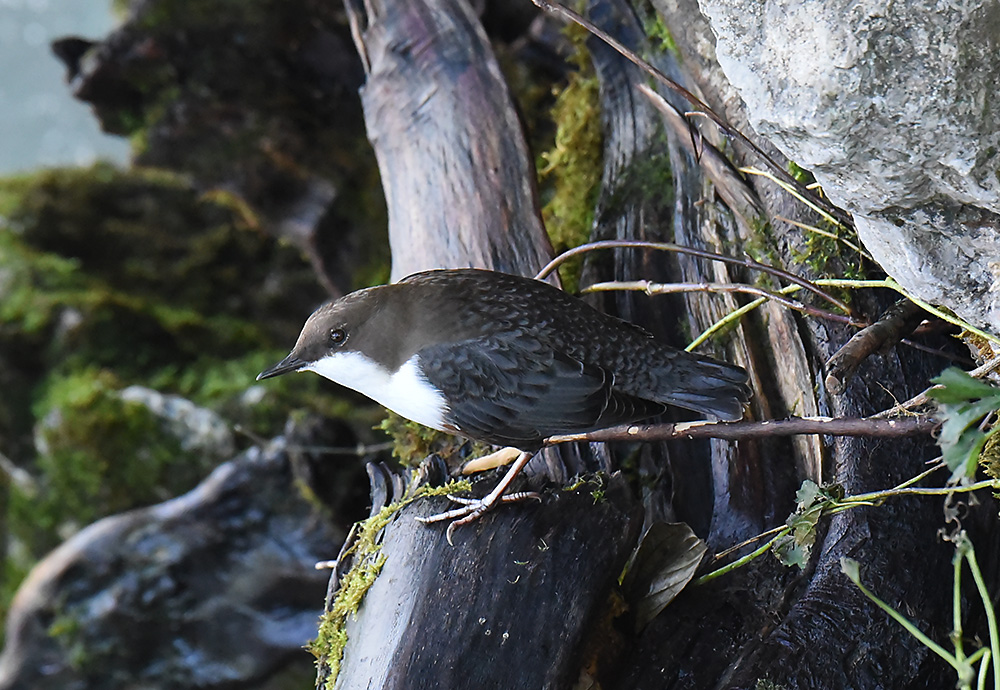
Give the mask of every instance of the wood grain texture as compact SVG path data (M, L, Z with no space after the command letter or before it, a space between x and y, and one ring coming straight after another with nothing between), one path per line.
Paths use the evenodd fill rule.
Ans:
M361 94L367 130L379 163L388 211L393 281L420 270L445 267L479 267L532 276L551 256L552 250L539 218L532 163L508 89L480 23L465 0L347 0L352 31L368 75Z

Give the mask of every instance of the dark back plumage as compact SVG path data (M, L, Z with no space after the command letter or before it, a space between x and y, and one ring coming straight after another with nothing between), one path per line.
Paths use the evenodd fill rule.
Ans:
M541 281L474 268L420 272L399 282L412 309L428 309L436 316L423 322L434 324L433 332L420 332L415 339L420 342L435 341L421 358L430 382L449 393L479 399L469 408L485 419L465 420L465 433L473 421L483 436L488 428L506 427L508 435L531 435L537 442L549 435L600 428L647 418L662 411L664 405L675 405L724 420L739 420L751 394L743 368L666 346L637 326L602 313L581 300ZM467 385L472 371L491 371L486 391L470 391ZM485 362L459 364L461 357L476 356Z

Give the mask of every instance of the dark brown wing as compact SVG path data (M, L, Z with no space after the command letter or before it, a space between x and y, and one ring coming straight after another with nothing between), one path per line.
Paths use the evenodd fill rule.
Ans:
M477 440L529 450L539 447L544 439L553 435L586 431L639 420L662 412L664 405L617 392L613 388L614 375L599 367L583 363L539 345L532 340L510 334L500 334L461 342L435 345L418 352L422 368L430 383L442 391L452 404L446 418L461 434Z

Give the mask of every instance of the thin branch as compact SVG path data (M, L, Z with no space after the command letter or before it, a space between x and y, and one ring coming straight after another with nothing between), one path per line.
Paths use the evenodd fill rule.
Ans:
M756 295L770 299L791 309L825 319L853 325L857 322L850 317L813 307L771 291L751 285L738 283L655 283L645 280L638 281L618 281L595 283L582 290L583 293L612 291L640 291L651 296L662 294L693 292L728 293L742 293Z
M987 620L990 642L989 646L993 657L992 661L995 687L1000 687L1000 635L992 599L985 582L971 542L966 536L963 554L968 563L985 609Z
M765 212L755 190L725 155L710 143L705 141L700 130L695 125L692 120L666 100L662 95L646 84L640 83L635 86L639 92L645 95L663 116L664 122L677 134L677 139L695 159L704 173L715 186L717 192L727 206L749 225L766 216Z
M842 499L841 504L847 504L856 502L863 503L877 502L890 497L909 495L949 495L957 493L968 493L984 489L1000 489L1000 480L990 479L963 486L927 487L915 487L897 488L855 495Z
M749 538L722 551L716 554L711 558L714 560L720 560L743 547L767 537L775 535L779 533L788 531L789 527L783 524Z
M861 247L835 233L829 232L815 226L804 223L777 215L776 214L775 219L789 224L800 229L829 238L841 243L862 255L861 256L870 261L874 261L870 254Z
M727 314L707 328L703 332L684 348L687 351L692 351L711 337L717 332L732 324L739 322L743 316L767 302L767 298L762 297L752 301L745 305Z
M691 584L694 586L699 586L707 583L719 577L739 568L769 551L776 542L791 531L791 527L783 526L778 530L778 534L773 538L753 551L727 565L712 571L694 580Z
M561 5L544 0L533 0L534 4L544 10L561 16L581 26L596 36L658 81L677 93L698 108L722 130L748 147L771 167L775 175L793 187L803 196L813 198L816 204L826 209L825 215L831 215L836 217L834 221L848 227L853 227L853 222L846 212L814 194L775 161L755 143L715 112L695 95L654 67L641 57L579 14Z
M604 240L585 244L565 251L553 259L536 274L535 278L541 280L548 276L558 266L573 257L587 252L604 249L629 248L650 249L680 253L740 266L753 270L761 271L775 276L794 284L815 294L850 315L853 311L847 304L824 291L811 282L785 270L760 263L749 257L740 259L677 244L634 240Z
M854 564L852 568L844 564L843 569L845 574L861 591L864 595L898 623L902 626L922 644L929 649L934 652L957 671L961 672L961 667L956 658L918 628L904 616L881 599L861 583L857 564L850 559L842 558L842 564L849 561Z
M752 167L743 167L738 169L741 173L746 174L760 176L770 180L800 201L822 217L832 223L847 228L853 227L853 225L845 225L836 218L829 212L825 210L820 205L815 194L803 194L801 190L806 188L799 186L790 185L784 178L780 178L771 173L766 171L762 171Z
M988 340L996 344L1000 344L1000 337L982 330L961 319L930 304L914 296L908 292L898 283L892 277L881 280L820 279L813 282L818 286L850 288L884 288L892 290L913 302L928 312L942 320Z
M713 438L732 440L811 434L818 434L834 436L868 436L886 438L894 438L930 434L939 426L940 421L930 416L913 416L893 419L809 417L794 417L778 420L728 422L691 422L619 426L591 432L553 436L546 440L547 445L578 441L589 442L628 441L660 441L678 439Z

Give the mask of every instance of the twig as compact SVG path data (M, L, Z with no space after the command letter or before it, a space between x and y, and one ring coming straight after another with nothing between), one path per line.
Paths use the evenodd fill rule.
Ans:
M591 432L553 436L547 440L547 445L576 441L593 442L622 441L660 441L677 439L713 438L736 440L766 437L811 434L820 434L834 436L868 436L890 438L929 434L941 424L936 418L929 416L913 416L894 419L809 417L794 417L778 420L728 422L691 422L620 426Z
M685 347L685 351L692 351L719 331L726 327L730 324L738 322L744 315L752 311L765 303L768 298L762 297L752 301L745 305L727 314L707 328L697 337Z
M804 230L832 239L845 245L860 254L861 256L870 261L875 261L863 248L846 239L834 233L826 231L818 227L780 216L776 214L775 220L781 221Z
M898 623L902 626L922 644L940 657L957 671L962 671L961 666L956 658L919 629L908 619L877 596L860 582L859 565L851 559L842 556L841 560L843 572L861 591L864 595Z
M927 487L912 487L898 488L854 495L843 499L840 504L879 502L885 498L908 495L949 495L957 493L968 493L984 489L995 489L1000 488L1000 480L990 479L963 486Z
M992 661L995 686L1000 686L1000 634L991 596L987 588L973 548L971 542L963 533L965 538L962 551L968 563L983 604L986 613L990 642L989 646L993 656Z
M780 525L776 527L751 537L716 554L712 558L712 560L720 560L743 547L767 537L778 534L789 529L788 525Z
M688 117L647 84L641 83L635 85L638 91L647 97L663 116L665 122L676 134L678 140L695 159L704 173L715 186L718 193L726 205L749 225L766 215L756 192L747 180L725 156L713 145L704 141L700 131Z
M767 542L753 551L725 566L723 566L696 579L691 584L694 586L702 585L730 572L739 568L767 552L781 538L790 532L791 528L787 526L784 526L779 529L777 534Z
M846 225L833 216L830 212L823 209L817 201L817 197L813 194L803 194L801 190L806 188L790 185L784 178L780 178L771 173L766 171L762 171L752 167L743 167L738 169L741 173L746 174L760 176L770 180L803 203L822 217L832 223L847 228L853 227L853 225Z
M725 132L745 145L767 163L775 175L793 187L804 196L813 198L816 204L826 209L826 215L836 216L834 221L848 227L853 227L853 222L848 214L825 199L821 199L797 180L749 138L715 112L695 95L654 67L641 57L579 14L561 5L544 0L533 0L534 4L542 9L562 16L578 24L602 40L655 79L680 95L697 108Z
M535 278L541 280L548 276L554 269L569 259L580 254L601 249L629 248L650 249L680 253L740 266L753 270L761 271L783 279L815 294L850 315L853 311L847 304L824 291L811 282L787 271L760 263L748 257L740 259L681 245L639 240L604 240L584 244L565 251L553 259L536 274Z
M900 300L884 312L876 322L862 329L846 342L826 363L827 373L825 381L827 388L831 393L840 394L846 390L847 384L863 361L874 352L897 342L904 336L912 332L923 319L924 312L919 306L908 300Z
M611 291L641 291L650 296L664 294L691 292L740 293L757 295L777 302L791 309L821 318L849 324L857 324L851 317L816 308L784 296L779 293L748 284L732 283L655 283L645 280L638 281L619 281L596 283L582 290L583 293Z

